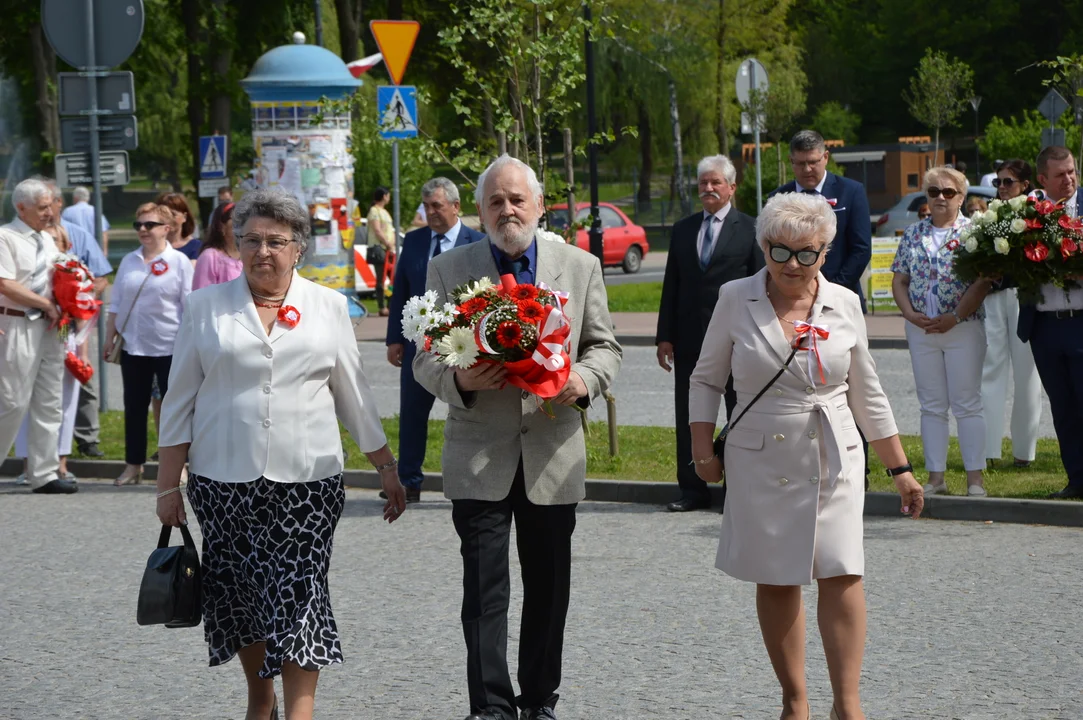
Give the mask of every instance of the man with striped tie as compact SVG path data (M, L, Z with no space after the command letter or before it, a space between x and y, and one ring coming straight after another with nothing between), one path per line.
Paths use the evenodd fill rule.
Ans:
M59 251L50 235L42 230L53 223L52 192L41 180L31 179L18 184L13 191L13 202L19 218L0 228L0 362L4 368L0 372L0 458L6 457L12 446L24 416L29 414L28 435L28 477L35 493L66 494L77 492L78 486L71 480L59 478L58 436L62 419L62 378L64 370L64 351L54 325L60 316L52 298L52 261Z

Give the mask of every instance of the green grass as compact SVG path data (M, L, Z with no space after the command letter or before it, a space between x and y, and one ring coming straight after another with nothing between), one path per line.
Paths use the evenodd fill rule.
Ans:
M622 426L618 428L619 456L610 458L607 425L604 421L590 422L590 432L587 437L587 476L591 478L675 482L675 432L673 428ZM984 477L989 496L1013 498L1040 498L1064 486L1066 481L1056 440L1042 439L1039 443L1035 462L1028 469L1012 467L1010 441L1006 440L1003 447L1007 465L988 470ZM123 412L109 411L101 414L101 448L108 460L123 460ZM424 470L432 472L440 472L444 421L430 421ZM953 437L949 450L947 482L951 494L964 495L966 489L965 474L957 442ZM923 468L923 455L920 436L903 436L902 441L908 458L915 467L918 480L923 484L928 480ZM884 472L884 466L875 457L871 459L870 490L894 492L894 485ZM348 454L347 467L353 469L370 469L369 465L346 432L342 431L343 446ZM383 426L391 448L397 452L399 425L397 417L383 420ZM148 454L156 450L156 438L152 423L148 422Z
M659 308L662 290L662 283L656 282L654 283L632 283L607 287L608 303L610 312L657 312Z

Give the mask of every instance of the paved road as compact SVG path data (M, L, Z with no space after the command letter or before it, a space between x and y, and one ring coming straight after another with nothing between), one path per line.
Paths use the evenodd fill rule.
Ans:
M865 524L870 629L863 681L866 714L878 720L944 718L975 720L1078 720L1082 715L1083 631L1073 612L1083 580L1082 530L1059 528L874 519ZM0 717L4 720L150 720L243 718L244 684L238 662L209 670L200 629L170 630L135 625L135 599L143 565L157 538L150 488L119 489L83 482L84 490L74 497L41 497L0 483L0 527L4 528L0 581ZM705 513L676 516L649 507L585 502L578 514L560 716L563 720L672 720L777 717L778 691L755 622L753 588L713 570L719 516ZM425 501L390 528L379 521L375 493L351 490L339 529L330 583L347 663L326 672L320 683L317 717L333 720L460 720L467 712L462 638L458 623L460 563L447 501ZM815 588L805 596L809 615L808 674L814 719L828 716L830 689L814 620ZM515 584L509 656L515 658L521 587Z

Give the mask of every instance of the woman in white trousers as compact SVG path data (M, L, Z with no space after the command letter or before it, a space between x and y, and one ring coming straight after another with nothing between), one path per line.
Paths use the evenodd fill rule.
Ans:
M985 410L986 431L986 458L990 461L1001 460L1004 424L1009 382L1013 382L1014 395L1010 424L1014 462L1016 467L1027 467L1035 458L1041 411L1041 384L1029 344L1022 342L1017 335L1019 304L1015 288L993 290L984 301L987 348L982 371L982 403ZM993 182L998 191L999 199L1006 201L1014 197L1027 194L1031 189L1032 168L1025 160L1013 159L1001 165Z
M966 177L952 168L934 167L925 174L924 185L932 216L908 227L899 245L893 265L893 296L907 322L905 327L921 412L921 433L929 479L924 489L926 494L946 493L945 475L949 442L949 409L956 418L960 448L967 476L968 496L985 496L983 472L986 431L981 398L981 372L986 346L981 304L991 284L983 280L968 286L953 275L953 257L964 229L971 223L960 211L967 189Z

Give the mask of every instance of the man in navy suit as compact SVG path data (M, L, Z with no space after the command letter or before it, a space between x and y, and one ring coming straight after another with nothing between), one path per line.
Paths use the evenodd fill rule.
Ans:
M406 490L407 503L418 503L424 477L422 471L427 439L427 423L435 398L414 379L412 368L417 346L405 339L402 328L403 309L409 298L425 293L428 262L431 258L453 249L483 239L482 234L467 227L459 220L460 198L457 186L445 177L436 177L422 187L423 204L426 212L427 226L407 233L396 264L386 340L388 362L401 369L400 392L399 477Z
M833 208L837 223L836 234L821 271L828 281L848 288L859 295L863 313L866 309L864 294L860 285L861 278L871 259L871 218L865 190L862 183L827 172L829 154L822 136L814 130L802 130L794 135L790 142L790 161L796 179L776 189L770 194L798 192L823 195Z
M1083 498L1083 447L1076 437L1083 424L1083 287L1064 291L1049 283L1042 288L1042 302L1036 305L1021 303L1017 331L1018 337L1024 342L1029 342L1040 378L1048 398L1068 483L1065 488L1049 495L1050 499ZM1064 203L1066 215L1079 218L1083 202L1083 189L1078 187L1077 170L1072 153L1066 147L1050 146L1040 152L1036 160L1037 180L1042 189L1034 192L1035 197Z

